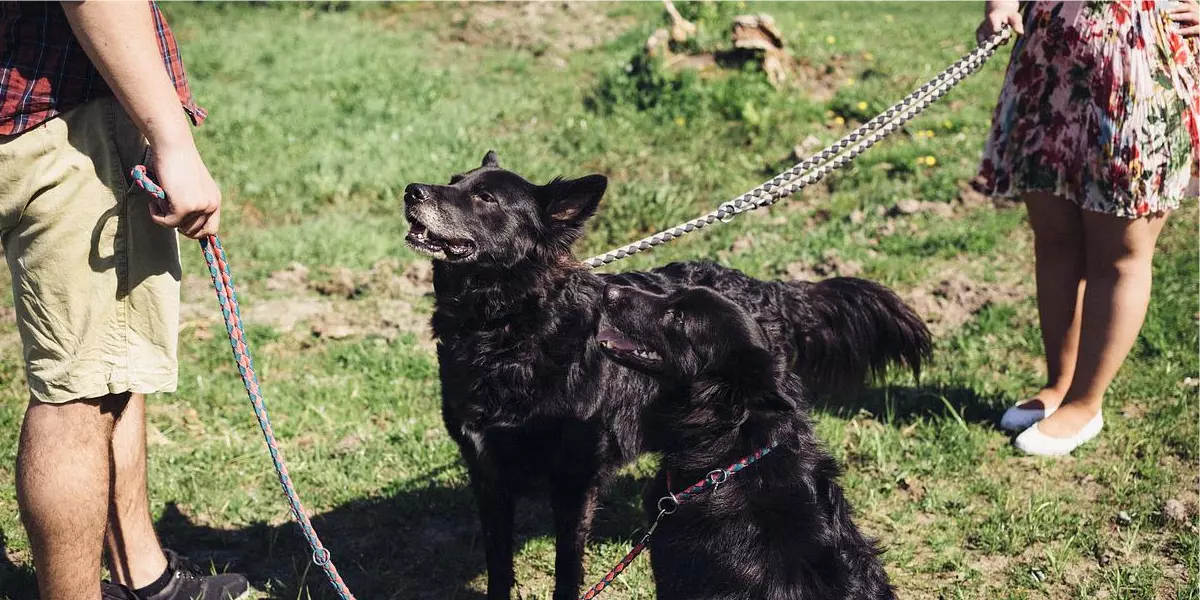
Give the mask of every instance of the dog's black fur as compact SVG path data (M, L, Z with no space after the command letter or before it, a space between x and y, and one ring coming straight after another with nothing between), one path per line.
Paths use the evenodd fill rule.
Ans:
M663 498L764 448L775 447L770 453L713 489L681 503L673 514L664 515L649 545L659 600L743 599L748 600L876 600L894 597L874 544L862 536L851 519L851 509L836 481L839 471L833 458L821 448L808 419L802 383L775 354L752 317L723 296L707 288L686 289L666 296L614 285L606 291L597 338L614 361L657 378L662 386L660 397L648 407L643 430L648 449L661 452L661 469L645 498L645 509L651 517L672 504Z
M818 283L759 281L733 270L710 264L673 264L648 272L601 276L585 270L570 252L605 191L606 179L599 175L535 185L500 167L494 153L488 152L481 167L453 177L448 185L410 184L405 191L405 213L410 225L409 246L434 258L435 309L432 327L438 342L444 420L469 469L483 525L490 600L508 598L514 582L512 562L513 514L516 497L547 485L556 525L556 600L575 598L582 579L582 555L596 497L615 470L643 452L642 411L660 393L656 379L604 359L594 337L603 286L615 282L662 294L697 284L714 288L752 310L773 353L791 357L791 368L813 383L860 381L894 361L918 369L930 348L929 334L920 319L887 288L860 279L833 279Z

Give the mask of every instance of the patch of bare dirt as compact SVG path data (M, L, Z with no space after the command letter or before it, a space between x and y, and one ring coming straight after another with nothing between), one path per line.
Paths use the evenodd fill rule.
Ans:
M934 335L938 336L961 325L986 307L997 304L1010 304L1027 296L1028 292L1010 284L974 280L961 269L947 268L932 285L919 286L900 294L905 301L926 321Z
M814 263L808 263L801 261L794 262L785 267L788 278L795 280L813 281L833 277L848 277L859 276L864 272L861 263L855 260L843 258L838 250L832 248L825 251L820 260Z
M905 199L897 202L888 212L888 216L895 217L910 215L921 213L931 213L939 217L948 218L954 215L955 209L954 205L944 202L926 201L911 199Z
M307 286L309 274L309 269L305 266L297 262L293 262L285 269L272 273L268 278L265 284L266 289L272 291L282 291L293 292L298 290L302 290Z
M242 317L247 325L267 326L300 339L341 339L377 335L391 342L407 332L413 334L424 348L433 349L428 311L418 306L422 298L432 293L432 265L427 261L414 261L403 267L397 260L382 260L365 272L341 267L311 269L301 263L294 263L269 275L262 286L268 293L260 300L253 285L249 292L242 295ZM199 277L189 276L184 278L181 317L181 333L202 340L212 339L212 329L222 321L208 281Z
M460 2L456 11L437 10L421 19L424 24L432 24L432 17L442 19L444 26L439 28L441 38L449 42L476 47L499 47L526 51L537 57L544 57L561 66L566 66L570 53L596 47L616 38L636 23L632 17L614 17L609 15L611 6L606 3L581 2L532 1L528 2ZM411 20L384 17L381 21L385 26L411 26Z
M291 332L296 330L298 325L312 321L317 318L335 312L334 302L313 297L295 296L293 297L275 298L259 301L247 302L242 308L243 321L247 324L268 326L283 332Z
M836 54L824 63L815 63L808 57L801 57L796 60L795 69L797 73L793 80L798 87L814 102L825 102L832 99L850 77L847 57L842 54Z
M1186 523L1193 514L1182 500L1172 498L1164 502L1161 512L1165 520L1169 522L1180 523Z
M306 282L306 287L315 291L324 296L335 298L353 299L366 294L388 298L413 298L431 294L433 290L432 281L432 264L427 261L415 261L401 271L399 260L380 260L368 272L355 271L344 267L322 268L320 277Z

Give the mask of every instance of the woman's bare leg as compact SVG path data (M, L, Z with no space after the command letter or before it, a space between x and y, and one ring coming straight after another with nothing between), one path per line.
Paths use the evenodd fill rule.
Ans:
M1047 381L1044 387L1022 405L1028 407L1056 408L1062 401L1072 383L1079 343L1082 305L1085 287L1085 251L1083 217L1081 209L1070 200L1043 192L1033 192L1024 196L1035 239L1035 265L1039 319L1046 355Z
M1100 411L1104 394L1136 340L1148 308L1152 277L1152 259L1158 236L1167 219L1165 215L1133 220L1085 210L1082 218L1086 251L1086 290L1084 294L1081 324L1073 379L1059 410L1038 425L1040 432L1052 437L1069 437L1077 432Z

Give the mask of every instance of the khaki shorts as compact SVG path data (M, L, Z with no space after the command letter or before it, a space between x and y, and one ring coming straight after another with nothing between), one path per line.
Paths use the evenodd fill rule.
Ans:
M147 158L147 143L116 100L102 97L16 136L0 136L0 236L11 273L14 301L31 396L41 402L58 403L125 392L144 393L173 391L176 385L180 266L177 234L150 221L148 194L130 185L129 169Z

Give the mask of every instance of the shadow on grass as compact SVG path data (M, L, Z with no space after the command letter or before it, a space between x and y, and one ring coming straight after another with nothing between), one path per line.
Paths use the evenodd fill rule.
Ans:
M861 391L829 395L816 399L813 404L814 410L849 419L861 411L866 411L882 422L898 426L906 425L920 418L948 418L964 422L997 426L1007 398L997 395L983 396L971 388L952 386L890 386L879 388L869 388Z
M484 594L468 585L486 572L473 495L468 488L437 485L384 497L355 500L311 518L313 523L349 588L360 598L481 599ZM246 574L258 590L268 591L271 598L337 599L321 570L309 561L310 552L298 526L291 522L279 525L255 524L239 529L214 528L194 522L170 503L156 526L164 544L202 563ZM592 539L626 541L644 526L639 500L643 481L623 474L613 484L596 515ZM534 537L553 536L549 507L530 498L519 505L517 517L517 549Z
M355 500L311 518L350 589L361 598L478 599L484 595L471 584L486 573L473 495L468 488L436 484L383 497ZM247 574L259 590L269 591L272 598L336 599L321 571L308 560L310 552L296 525L289 523L278 525L257 524L239 529L218 529L195 523L170 505L157 526L165 545L198 559ZM919 419L952 419L993 425L998 419L1003 398L982 396L970 388L943 386L911 387L893 386L843 394L815 401L813 409L849 418L864 410L892 426L901 427ZM595 516L592 540L628 543L646 526L639 502L647 480L623 474L614 481ZM535 499L526 499L519 505L516 523L518 549L532 538L553 536L549 507Z
M9 557L9 549L4 531L0 528L0 598L11 600L34 600L36 596L36 580L32 568L28 566L20 567L14 564Z

